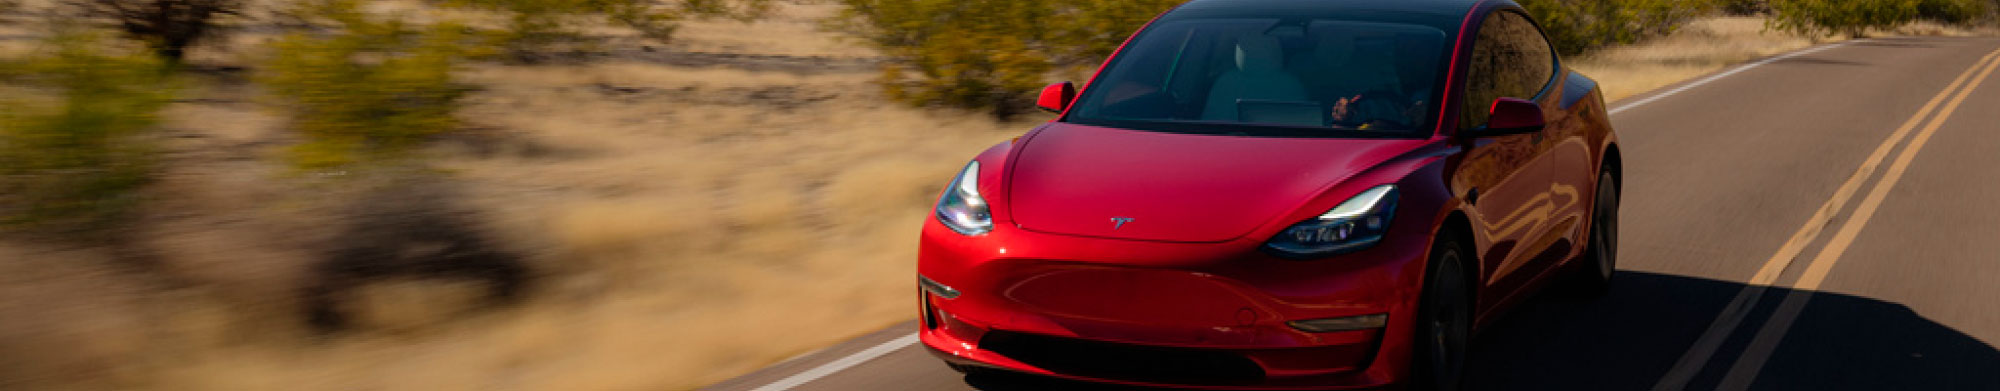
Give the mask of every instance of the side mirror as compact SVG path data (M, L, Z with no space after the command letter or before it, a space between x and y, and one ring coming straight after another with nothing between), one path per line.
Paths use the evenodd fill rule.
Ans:
M1489 120L1486 126L1471 130L1470 136L1477 137L1484 137L1521 134L1539 132L1547 126L1541 107L1534 102L1522 99L1504 97L1495 100L1491 106Z
M1038 108L1048 112L1060 114L1069 107L1076 95L1075 86L1069 81L1047 85L1041 92L1037 102Z

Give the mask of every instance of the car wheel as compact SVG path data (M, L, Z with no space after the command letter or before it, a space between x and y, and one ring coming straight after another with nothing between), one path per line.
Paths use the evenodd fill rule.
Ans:
M1608 172L1600 174L1591 219L1591 228L1589 233L1587 247L1578 272L1579 289L1590 295L1600 295L1608 291L1616 271L1619 196L1614 177Z
M1464 243L1453 234L1446 234L1435 244L1430 261L1431 269L1427 275L1424 295L1420 303L1416 337L1413 389L1425 391L1446 391L1459 389L1464 375L1473 313L1471 287L1467 271L1471 259Z

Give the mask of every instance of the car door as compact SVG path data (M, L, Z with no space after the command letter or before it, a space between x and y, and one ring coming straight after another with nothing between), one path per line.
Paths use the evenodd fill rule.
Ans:
M1561 76L1555 89L1547 94L1560 98L1552 110L1546 110L1548 141L1548 166L1551 171L1551 200L1554 206L1548 240L1556 243L1551 247L1565 259L1574 259L1581 254L1588 239L1586 223L1592 210L1599 170L1594 156L1598 139L1593 138L1594 130L1605 113L1598 108L1604 104L1599 95L1594 95L1597 86L1595 81L1581 74L1566 70L1558 70Z
M1484 285L1481 297L1504 298L1519 290L1544 268L1535 266L1561 257L1550 255L1556 243L1548 238L1554 209L1549 151L1553 143L1547 131L1472 139L1465 165L1457 179L1473 193L1475 220L1489 243L1480 255ZM1462 131L1486 126L1492 101L1504 97L1527 99L1541 104L1547 115L1556 102L1548 92L1555 76L1554 52L1528 17L1511 10L1500 10L1487 15L1479 25L1467 68L1459 127ZM1482 301L1482 307L1499 304L1500 300Z

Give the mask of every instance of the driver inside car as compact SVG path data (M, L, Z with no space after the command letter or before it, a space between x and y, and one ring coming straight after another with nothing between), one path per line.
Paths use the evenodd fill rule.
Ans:
M1353 35L1329 28L1322 28L1309 55L1295 56L1288 65L1292 73L1299 76L1313 93L1315 99L1328 104L1333 125L1367 130L1386 127L1404 127L1413 123L1421 104L1405 98L1391 47L1378 48L1365 45Z

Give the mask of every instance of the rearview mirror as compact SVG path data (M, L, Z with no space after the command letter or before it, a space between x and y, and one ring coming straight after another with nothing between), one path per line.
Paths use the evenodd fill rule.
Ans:
M1076 89L1070 81L1047 85L1040 94L1037 104L1038 108L1053 113L1061 114L1072 102L1076 94Z
M1486 126L1470 130L1469 136L1476 137L1484 137L1532 133L1541 131L1547 126L1541 107L1534 102L1522 99L1505 97L1494 100L1489 110L1490 116Z

